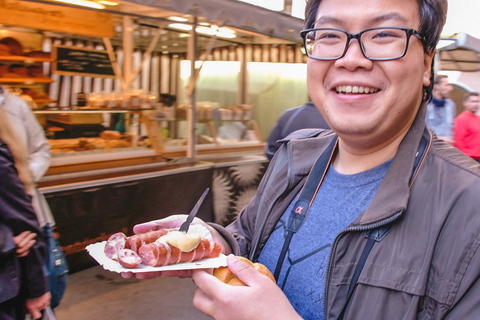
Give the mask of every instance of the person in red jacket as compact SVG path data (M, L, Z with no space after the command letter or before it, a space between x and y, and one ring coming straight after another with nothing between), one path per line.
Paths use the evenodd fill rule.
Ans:
M465 95L463 102L465 109L455 120L454 131L454 146L459 149L467 155L480 162L480 117L476 113L480 106L480 94L477 92L470 92Z

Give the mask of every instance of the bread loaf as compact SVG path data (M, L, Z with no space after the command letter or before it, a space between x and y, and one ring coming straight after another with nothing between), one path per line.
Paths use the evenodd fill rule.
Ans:
M240 280L237 276L232 273L228 267L220 267L213 270L213 275L223 282L235 286L246 286L246 284ZM237 256L237 260L238 259L247 263L255 268L259 272L271 279L272 281L276 282L275 278L268 268L264 265L260 263L254 263L245 257Z

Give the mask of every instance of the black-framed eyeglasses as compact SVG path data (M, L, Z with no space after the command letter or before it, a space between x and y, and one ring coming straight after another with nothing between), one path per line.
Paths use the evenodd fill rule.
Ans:
M403 58L408 50L409 40L412 35L419 35L418 31L409 28L395 27L379 27L364 30L359 33L353 34L341 29L333 28L315 28L302 30L300 33L304 41L305 50L308 57L317 60L334 60L342 58L347 52L351 39L357 39L363 54L368 60L377 61L393 60Z

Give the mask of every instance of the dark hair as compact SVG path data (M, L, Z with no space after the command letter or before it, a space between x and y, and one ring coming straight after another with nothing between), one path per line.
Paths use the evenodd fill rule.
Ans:
M467 92L464 96L464 97L463 101L467 101L470 97L475 96L475 97L479 97L480 95L478 92Z
M419 6L420 24L418 31L426 53L434 54L438 42L440 38L441 32L446 21L447 9L448 5L447 0L416 0ZM307 0L305 11L305 28L313 28L316 20L316 16L318 8L322 0ZM432 93L434 78L434 60L432 60L431 73L431 81L429 86L424 88L424 101L430 100Z

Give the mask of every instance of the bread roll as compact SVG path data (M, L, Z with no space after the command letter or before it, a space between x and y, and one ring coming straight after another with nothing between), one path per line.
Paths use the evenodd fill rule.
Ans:
M223 282L235 286L246 286L246 284L240 280L237 276L232 273L228 267L220 267L213 270L213 275ZM274 282L276 281L273 275L266 266L260 263L253 263L245 257L237 256L237 259L247 263L252 266L258 271L269 278Z
M100 137L107 140L113 140L120 139L121 135L120 132L111 130L105 130L100 133Z

